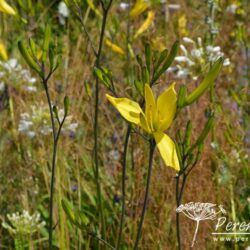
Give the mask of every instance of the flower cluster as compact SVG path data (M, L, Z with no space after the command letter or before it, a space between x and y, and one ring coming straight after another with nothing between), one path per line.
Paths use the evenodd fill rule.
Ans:
M37 91L37 87L35 85L36 81L37 82L36 78L32 77L29 71L30 70L25 69L18 63L17 59L13 58L9 60L5 62L6 61L0 61L0 92L4 90L5 86L6 85L10 85L16 88L20 87L21 88L26 91L31 92L35 92Z
M37 212L32 215L30 215L28 211L24 210L22 211L24 212L20 213L19 212L11 214L7 214L7 217L9 222L4 221L2 222L2 226L9 231L9 233L17 235L30 235L38 231L47 224L43 221L41 221L41 217L39 213L37 213Z
M226 213L226 212L222 206L220 204L219 209L219 211L216 210L217 205L212 203L203 203L199 202L195 203L193 202L189 202L189 203L182 205L181 205L175 210L179 213L181 212L183 213L189 218L197 221L210 219L213 220L218 213L222 212L223 214Z
M30 138L34 138L37 134L43 135L47 135L52 133L52 129L50 123L50 117L49 112L46 107L42 106L33 106L35 105L31 106L31 113L27 113L27 112L21 114L20 120L19 122L18 131L23 134L24 134ZM67 116L62 129L62 134L65 134L70 136L74 136L76 129L79 125L71 120L73 120L72 116ZM58 112L59 120L62 121L64 115L64 111L65 110L62 109L58 110Z
M185 44L179 45L183 55L177 56L175 59L177 65L168 69L168 71L176 73L176 78L181 79L185 79L190 77L195 81L198 77L210 63L212 64L220 58L224 56L224 54L219 46L213 46L209 45L205 46L200 37L195 41L187 37L183 37L183 43ZM230 66L230 61L227 57L224 61L223 66Z

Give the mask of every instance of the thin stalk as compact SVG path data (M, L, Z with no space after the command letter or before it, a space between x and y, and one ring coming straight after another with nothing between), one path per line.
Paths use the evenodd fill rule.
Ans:
M180 227L179 214L176 210L176 232L177 236L178 250L181 250L181 244L180 231ZM180 204L179 203L179 179L180 177L177 173L176 180L176 207L178 208Z
M98 129L99 107L99 80L97 76L96 78L95 91L95 103L94 124L94 155L95 171L95 175L97 190L97 196L99 207L99 215L101 220L102 228L102 232L104 239L106 239L105 234L106 236L106 229L103 210L101 192L101 188L99 174L99 169L98 148L99 143L98 138ZM107 7L105 7L104 3L101 1L102 6L103 10L103 17L101 31L98 50L96 58L95 66L98 68L100 65L100 60L102 52L103 43L108 13L112 3L112 0L110 0L110 1Z
M182 202L182 198L186 181L188 175L184 172L182 174L178 174L176 177L176 205L177 209L181 204ZM180 213L176 212L176 232L177 236L178 250L181 250L181 240L180 225L180 221L179 214ZM180 178L183 174L183 178L181 183L181 187L179 189L180 182Z
M118 237L116 245L116 249L119 250L119 249L121 242L123 227L124 223L125 213L126 187L126 166L127 154L128 144L131 132L131 125L129 124L127 128L127 130L125 138L123 151L122 170L122 212L121 210L119 229ZM130 45L130 10L131 0L128 0L127 19L127 44L126 53L127 63L126 61L128 72L127 83L129 84L130 64L129 43ZM133 160L133 155L132 157L132 162Z
M50 195L49 214L49 249L52 250L53 232L53 220L54 194L55 175L56 161L57 145L56 134L56 130L54 116L52 108L51 98L49 93L47 84L47 80L44 80L43 83L45 90L46 95L49 108L51 123L52 127L53 141L53 148L52 163L51 170Z
M53 218L54 198L54 194L55 178L56 162L57 148L58 142L62 127L66 117L66 113L63 119L59 126L58 132L57 130L56 132L55 120L51 99L47 84L47 82L48 78L43 80L43 84L45 91L49 108L51 123L52 127L53 141L53 153L52 157L51 176L50 194L49 213L49 249L52 250L53 240L53 229L54 231L53 222Z
M196 226L195 233L193 238L191 247L193 247L195 242L198 231L199 226L199 222L201 221L197 220L196 222Z
M122 168L122 209L120 218L119 231L116 247L117 250L119 250L120 245L121 241L123 225L124 224L125 210L126 191L126 168L127 152L129 140L130 135L131 131L131 126L129 125L127 129L126 135L125 138L123 153Z
M148 173L146 187L144 200L143 207L139 224L136 239L135 244L133 249L136 250L138 249L139 242L141 237L142 229L145 216L147 206L149 195L150 187L150 183L152 171L153 162L153 158L155 147L155 143L152 139L150 142L149 165L148 163Z

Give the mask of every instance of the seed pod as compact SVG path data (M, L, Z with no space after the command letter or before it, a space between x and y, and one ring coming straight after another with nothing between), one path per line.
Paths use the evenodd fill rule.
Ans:
M65 116L67 116L70 103L69 98L68 96L65 96L64 101L64 110Z
M181 86L178 93L177 107L180 108L184 107L186 96L187 91L187 87L185 85L181 85Z
M185 106L191 104L200 98L201 94L202 96L204 92L213 85L215 80L220 72L223 65L223 58L219 58L212 67L211 69L200 85L188 96L187 97L185 101Z

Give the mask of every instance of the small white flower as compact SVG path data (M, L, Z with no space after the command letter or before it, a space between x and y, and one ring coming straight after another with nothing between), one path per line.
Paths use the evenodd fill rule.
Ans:
M189 55L188 54L186 47L184 45L180 45L180 49L181 49L185 56Z
M29 138L34 138L36 134L34 131L29 131L28 130L27 135Z
M33 86L25 86L25 89L29 92L36 92L37 91L37 87Z
M232 4L230 5L226 8L226 12L233 14L235 14L237 9L237 5L236 4Z
M229 58L226 58L223 63L223 66L229 66L231 63Z
M194 49L191 51L191 55L196 58L200 58L203 54L203 50L201 49Z
M62 1L61 1L58 6L59 21L61 25L65 25L66 22L65 19L68 18L69 14L69 10L66 4Z
M6 67L10 70L18 67L19 65L17 59L13 59L15 58L11 59L6 63Z
M129 4L124 2L120 3L120 8L123 10L125 10L129 8Z
M177 78L184 79L189 75L189 70L187 69L182 69L178 70L177 74Z
M176 56L175 59L175 61L180 62L187 62L188 60L189 59L185 56Z
M168 4L168 8L171 10L179 10L181 6L178 4Z
M196 43L192 40L192 39L187 37L183 37L183 41L187 43L194 44Z
M58 6L58 13L62 16L66 18L69 16L69 10L66 4L64 3L66 2L61 1Z

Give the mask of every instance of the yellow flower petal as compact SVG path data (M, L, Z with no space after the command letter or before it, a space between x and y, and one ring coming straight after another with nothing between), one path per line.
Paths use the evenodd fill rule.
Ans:
M156 116L157 114L156 109L156 105L154 95L152 91L152 90L148 84L145 84L145 111L146 119L148 123L148 124L152 131L154 130L154 124L156 120Z
M137 0L133 8L131 9L130 14L131 17L135 17L139 15L145 11L148 7L149 6L147 2L144 0Z
M141 113L140 116L140 122L139 126L148 133L151 134L152 132L152 130L150 129L144 113Z
M125 53L123 49L117 45L113 43L108 39L106 39L105 42L106 45L111 48L111 50L115 52L116 53L120 54L121 55L125 55Z
M175 143L173 142L171 138L162 132L156 132L153 134L158 148L161 155L166 165L173 168L178 171L180 170L179 162L178 159L176 151Z
M8 56L7 51L3 43L0 41L0 58L4 60L4 61L8 60Z
M161 94L157 100L157 106L159 122L159 127L157 128L161 131L163 131L167 129L171 124L174 118L176 112L176 108L177 96L175 90L175 83L172 84L172 85Z
M111 103L120 113L126 120L132 123L139 125L141 125L140 123L141 117L140 119L140 114L143 114L143 112L138 103L134 102L127 98L116 98L106 94L107 99L111 102Z
M9 5L5 2L7 1L1 0L0 1L0 12L1 12L11 15L15 15L16 13L14 9Z
M135 39L143 33L150 27L153 22L155 17L155 13L152 11L148 11L147 17L146 19L143 23L139 28L136 33L135 32L134 39Z

